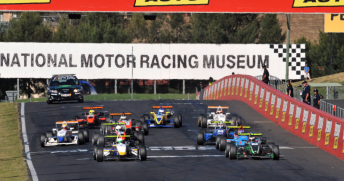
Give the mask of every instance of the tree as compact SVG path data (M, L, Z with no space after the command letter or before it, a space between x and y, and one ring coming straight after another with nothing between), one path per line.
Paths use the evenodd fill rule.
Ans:
M105 13L89 13L80 23L77 28L76 42L95 43L129 43L131 39L124 29L124 22L118 13L109 14Z
M295 41L295 43L306 43L306 61L310 68L311 73L313 77L325 76L330 74L330 35L319 30L319 40L312 43L304 37L302 37ZM344 34L333 34L333 52L332 73L338 73L344 71L344 62L342 61L344 58Z
M133 40L135 39L141 42L144 42L148 37L147 21L144 19L144 15L141 13L134 13L128 27L128 31L131 38ZM156 28L153 29L157 30Z
M18 19L11 19L10 22L10 26L7 30L4 36L4 41L9 42L51 42L52 40L52 34L51 27L48 25L44 25L39 13L35 12L25 12L20 15Z
M259 39L258 43L262 43L276 44L283 43L285 40L286 36L285 35L285 31L283 34L280 25L276 17L278 16L275 14L265 14L265 16L264 14L260 23L259 35Z
M258 33L259 27L257 21L257 15L253 14L194 14L192 17L192 43L246 43L255 43L258 37Z

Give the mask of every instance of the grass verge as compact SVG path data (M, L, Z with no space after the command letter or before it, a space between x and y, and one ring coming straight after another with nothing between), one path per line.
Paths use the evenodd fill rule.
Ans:
M29 180L27 169L27 165L25 161L24 162L25 157L23 155L23 147L22 142L20 138L20 125L17 107L17 103L4 103L0 105L0 164L0 180Z
M160 97L160 99L188 99L192 100L196 99L196 94L149 94L133 94L134 100L142 100L155 99L159 99L159 95ZM98 94L96 95L85 95L84 98L85 101L90 101L119 100L130 100L131 98L131 94ZM31 100L33 102L45 102L46 100L46 98L44 97L42 98L35 98L31 99ZM15 102L30 102L30 100L30 99L20 99Z

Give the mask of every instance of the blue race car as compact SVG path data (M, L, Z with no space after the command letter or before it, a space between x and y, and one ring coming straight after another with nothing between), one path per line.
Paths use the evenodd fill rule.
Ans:
M250 126L244 126L240 125L242 126L228 126L227 128L228 130L226 135L221 136L218 140L218 145L220 151L225 151L226 147L226 144L230 143L234 144L238 146L243 145L248 141L248 136L246 135L241 135L241 133L244 133L244 129L250 129Z
M237 135L238 129L243 132L243 128L251 128L248 126L230 126L224 127L223 124L217 124L219 125L215 126L212 128L203 129L198 132L197 140L197 144L199 145L208 144L214 144L216 145L216 149L218 149L221 151L225 151L225 150L227 139L234 139L235 137L235 132Z
M151 117L147 114L144 114L144 115L140 117L141 122L144 123L146 122L147 123L149 128L158 127L173 127L177 128L182 127L182 117L180 114L174 115L174 112L169 110L173 108L173 106L153 106L152 109L154 110L158 109L158 111L157 113L153 112L150 112ZM166 112L165 110L166 108Z

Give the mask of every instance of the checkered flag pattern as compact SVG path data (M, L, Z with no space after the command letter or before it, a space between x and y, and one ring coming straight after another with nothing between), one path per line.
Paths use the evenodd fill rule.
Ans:
M306 48L305 44L290 44L289 47L289 73L292 74L299 76L300 76L300 79L304 79L304 77L303 73L306 62ZM286 44L271 44L269 49L273 49L274 53L277 54L281 61L286 62L286 52L287 52L286 48L287 48Z

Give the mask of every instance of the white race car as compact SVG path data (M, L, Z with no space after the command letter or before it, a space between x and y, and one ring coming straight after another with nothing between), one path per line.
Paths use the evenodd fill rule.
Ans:
M198 126L202 128L215 127L217 127L219 124L227 126L235 126L242 125L242 122L240 117L233 115L232 117L228 111L229 108L226 106L208 106L207 115L201 114L198 119Z
M44 134L41 135L41 147L52 146L60 145L64 145L79 144L79 145L84 144L84 143L89 141L89 134L88 130L79 131L79 125L78 121L58 121L60 122L56 122L56 128L53 128L52 131L49 131Z

